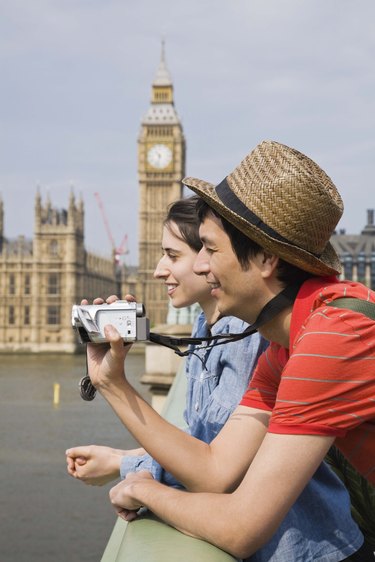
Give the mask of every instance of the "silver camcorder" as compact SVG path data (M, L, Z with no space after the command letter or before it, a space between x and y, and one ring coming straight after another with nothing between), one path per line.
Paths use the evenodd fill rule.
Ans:
M107 341L104 332L104 325L111 324L116 328L125 342L144 341L148 339L149 335L149 320L145 315L145 310L143 304L119 300L111 304L93 305L73 305L72 310L72 327L77 330L82 343L92 342L93 343L102 343Z

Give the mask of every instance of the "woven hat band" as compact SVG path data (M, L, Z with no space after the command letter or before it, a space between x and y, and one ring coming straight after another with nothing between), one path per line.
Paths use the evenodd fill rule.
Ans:
M225 177L222 182L215 187L216 194L226 207L246 221L274 239L287 244L296 248L305 250L281 235L265 223L243 203L233 191L229 185ZM310 251L309 253L319 258L321 254L317 254Z

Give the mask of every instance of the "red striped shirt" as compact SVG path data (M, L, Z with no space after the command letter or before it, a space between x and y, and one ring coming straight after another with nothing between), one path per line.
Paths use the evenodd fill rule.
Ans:
M272 411L269 429L271 433L332 435L337 438L335 443L355 467L369 480L375 483L375 322L358 312L325 306L327 302L344 296L364 299L375 303L375 293L361 284L314 277L303 284L293 307L290 334L290 353L273 342L260 358L248 389L240 404Z

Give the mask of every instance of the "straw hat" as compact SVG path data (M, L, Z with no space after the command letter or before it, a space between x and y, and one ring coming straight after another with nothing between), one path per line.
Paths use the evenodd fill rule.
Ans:
M183 180L184 184L195 192L222 216L247 236L268 251L288 262L316 275L330 275L339 273L341 269L340 261L329 240L343 212L343 202L333 182L319 166L306 156L294 149L274 141L263 141L217 186L199 179L188 177Z

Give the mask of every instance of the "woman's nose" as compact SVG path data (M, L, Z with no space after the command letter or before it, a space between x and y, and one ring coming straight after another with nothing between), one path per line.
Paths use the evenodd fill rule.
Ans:
M169 275L169 271L166 267L162 262L162 259L161 259L154 270L153 277L157 279L165 278Z

